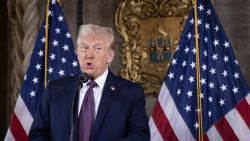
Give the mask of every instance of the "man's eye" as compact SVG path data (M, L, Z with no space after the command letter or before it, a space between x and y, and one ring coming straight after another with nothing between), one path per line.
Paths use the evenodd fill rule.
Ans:
M102 48L100 47L95 48L98 50L102 50Z
M82 49L85 50L89 49L89 47L87 46L83 46Z
M102 50L102 47L100 46L96 46L94 49L99 52L100 51Z

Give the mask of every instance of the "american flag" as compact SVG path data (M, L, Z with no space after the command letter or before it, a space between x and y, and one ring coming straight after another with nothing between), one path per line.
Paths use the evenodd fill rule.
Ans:
M38 35L33 51L28 69L24 78L23 84L18 98L16 104L5 139L5 141L28 141L28 135L33 119L35 113L38 106L39 101L41 97L45 87L44 82L44 58L45 54L44 49L46 39L45 38L45 27L45 21ZM47 70L48 82L65 77L76 75L80 73L80 69L77 57L75 52L74 47L71 36L68 29L65 19L59 4L56 0L52 0L49 7L48 12L49 17L48 32L48 59L47 57L48 65Z
M196 82L196 61L195 38L198 38L200 58L200 77L202 104L202 119L203 137L204 141L208 140L215 141L235 141L239 140L244 141L250 141L250 90L245 79L240 70L238 62L235 57L230 43L219 20L210 0L197 0L197 10L198 36L195 37L194 6L188 18L178 46L162 86L149 123L150 127L152 141L164 141L166 140L175 141L179 140L184 141L191 141L198 140L198 122Z

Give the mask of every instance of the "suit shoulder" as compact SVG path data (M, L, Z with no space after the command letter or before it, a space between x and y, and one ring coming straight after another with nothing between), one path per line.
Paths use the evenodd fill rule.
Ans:
M117 81L120 83L129 84L127 85L132 85L141 86L136 83L130 80L128 80L119 76L116 76Z
M68 83L71 83L77 80L78 77L76 76L68 76L70 77L66 77L51 81L50 83L49 81L49 85L64 85Z
M142 86L130 80L125 79L121 77L116 76L118 84L122 87L127 88L125 89L129 89L130 88L135 90L136 89L143 89Z

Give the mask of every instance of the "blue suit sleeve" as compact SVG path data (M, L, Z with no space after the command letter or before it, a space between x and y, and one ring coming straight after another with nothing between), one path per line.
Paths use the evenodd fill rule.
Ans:
M47 141L51 139L50 130L50 107L49 109L50 101L50 86L48 86L42 96L36 113L34 119L34 120L32 124L31 129L29 133L29 140L32 141L43 141L47 140Z
M128 136L125 138L118 140L121 141L149 141L150 139L150 134L148 122L148 118L145 109L145 99L144 92L141 86L139 88L136 92L130 109L130 113L128 119L128 124L129 122L128 128L129 126Z

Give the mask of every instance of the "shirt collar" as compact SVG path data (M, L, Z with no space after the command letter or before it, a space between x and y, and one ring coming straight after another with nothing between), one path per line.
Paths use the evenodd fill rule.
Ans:
M106 71L100 76L96 79L94 80L98 85L99 88L103 89L105 82L107 78L108 73L108 69L106 69Z
M108 67L103 74L94 80L97 84L99 88L103 89L105 82L107 78L108 72ZM83 82L83 87L85 87L90 80L88 82L84 83Z

